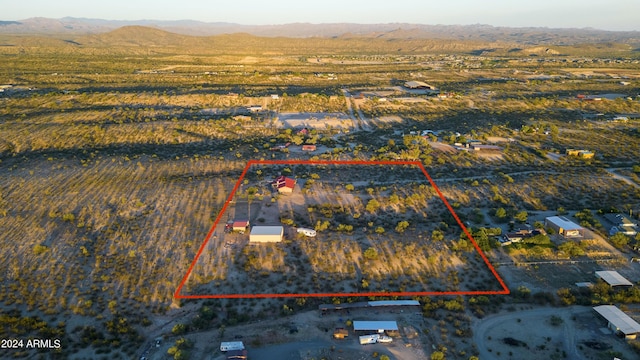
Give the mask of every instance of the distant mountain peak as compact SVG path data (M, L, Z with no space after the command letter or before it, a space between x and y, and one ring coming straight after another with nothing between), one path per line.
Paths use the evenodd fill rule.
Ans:
M444 39L461 40L504 41L531 44L564 45L591 42L611 42L640 43L640 31L622 32L597 30L592 28L574 29L552 29L541 27L514 28L498 27L486 24L460 25L437 25L398 23L372 24L338 23L323 24L301 23L294 23L278 25L245 25L222 22L210 23L192 20L163 21L159 20L112 20L66 17L59 19L37 17L18 21L0 21L0 33L31 34L72 34L81 35L107 33L121 27L139 26L181 35L207 36L237 33L247 33L253 36L303 38L315 37L336 38L355 38L412 39Z

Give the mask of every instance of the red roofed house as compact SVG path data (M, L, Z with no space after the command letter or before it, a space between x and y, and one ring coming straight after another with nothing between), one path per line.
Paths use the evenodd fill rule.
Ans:
M232 227L233 231L237 231L243 233L244 233L249 225L249 221L245 220L239 221L241 220L238 220L233 222L233 226Z
M307 144L302 146L302 151L308 151L312 152L317 150L316 145L311 145Z
M279 176L272 182L272 186L276 189L277 189L279 193L292 193L294 189L297 180L283 176Z

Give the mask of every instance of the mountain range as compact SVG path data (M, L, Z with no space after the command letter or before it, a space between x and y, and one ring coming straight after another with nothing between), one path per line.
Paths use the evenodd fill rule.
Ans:
M485 42L503 41L531 45L570 45L583 43L610 42L633 44L640 44L640 31L607 31L589 28L574 29L566 28L518 28L498 27L487 25L434 25L399 23L373 24L335 23L325 24L295 23L279 25L245 25L233 23L217 22L210 23L191 20L168 21L148 20L125 21L79 18L66 17L61 19L41 18L33 18L17 21L0 21L0 34L74 35L102 34L126 26L142 26L154 28L181 35L204 36L243 33L263 37L307 38L311 37L332 38L375 38L398 39L434 39L473 40Z

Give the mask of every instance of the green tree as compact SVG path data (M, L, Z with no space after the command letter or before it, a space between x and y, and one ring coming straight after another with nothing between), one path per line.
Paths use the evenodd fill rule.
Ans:
M495 217L499 220L503 221L506 220L507 214L506 210L505 209L501 207L501 208L496 209L495 213Z
M369 200L365 208L367 212L374 213L380 208L380 203L375 199L370 199L372 200Z
M348 191L354 191L355 188L353 184L347 184L346 186L345 184L345 189Z
M563 305L572 305L574 304L576 300L575 296L571 293L570 289L566 288L561 288L556 292L559 297Z
M364 255L363 253L365 259L370 260L374 260L378 258L378 253L376 249L372 247L369 247L366 251L365 249Z
M437 351L432 353L430 359L433 360L443 360L445 359L445 355L444 353L440 351Z
M37 244L33 247L33 251L35 255L40 255L45 253L50 249L45 245Z
M528 213L525 211L519 211L514 217L514 219L522 223L524 223L527 221L528 217Z
M178 350L174 355L174 360L185 360L189 359L189 352L185 350Z
M366 279L362 279L361 281L361 285L362 289L364 289L368 288L369 284L367 280Z
M609 237L609 241L616 247L618 248L622 248L629 243L629 238L624 234L619 232Z
M174 325L172 329L172 333L175 335L178 335L183 334L186 332L187 328L185 324L179 323L175 325Z
M378 234L382 234L386 231L385 230L383 227L379 226L377 228L376 226L375 233Z
M584 255L585 253L584 249L579 246L576 242L572 241L568 241L558 246L558 249L566 254L571 257L580 256Z
M409 222L407 221L399 221L395 229L397 233L404 233L404 232L409 226Z
M433 241L442 241L444 238L444 233L440 230L436 229L432 231L431 237Z

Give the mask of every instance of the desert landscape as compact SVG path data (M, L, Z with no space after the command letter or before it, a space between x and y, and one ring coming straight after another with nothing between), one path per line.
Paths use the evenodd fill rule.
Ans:
M637 31L462 26L340 25L235 26L231 24L153 23L38 18L0 22L0 266L0 327L4 359L230 359L409 359L634 359L640 352L636 325L640 318L640 236L637 231L640 211L640 81L640 54ZM625 329L593 308L613 305L632 326ZM221 344L242 342L247 354L229 353ZM360 329L353 322L381 321L385 328ZM19 346L35 339L42 340L41 346Z

